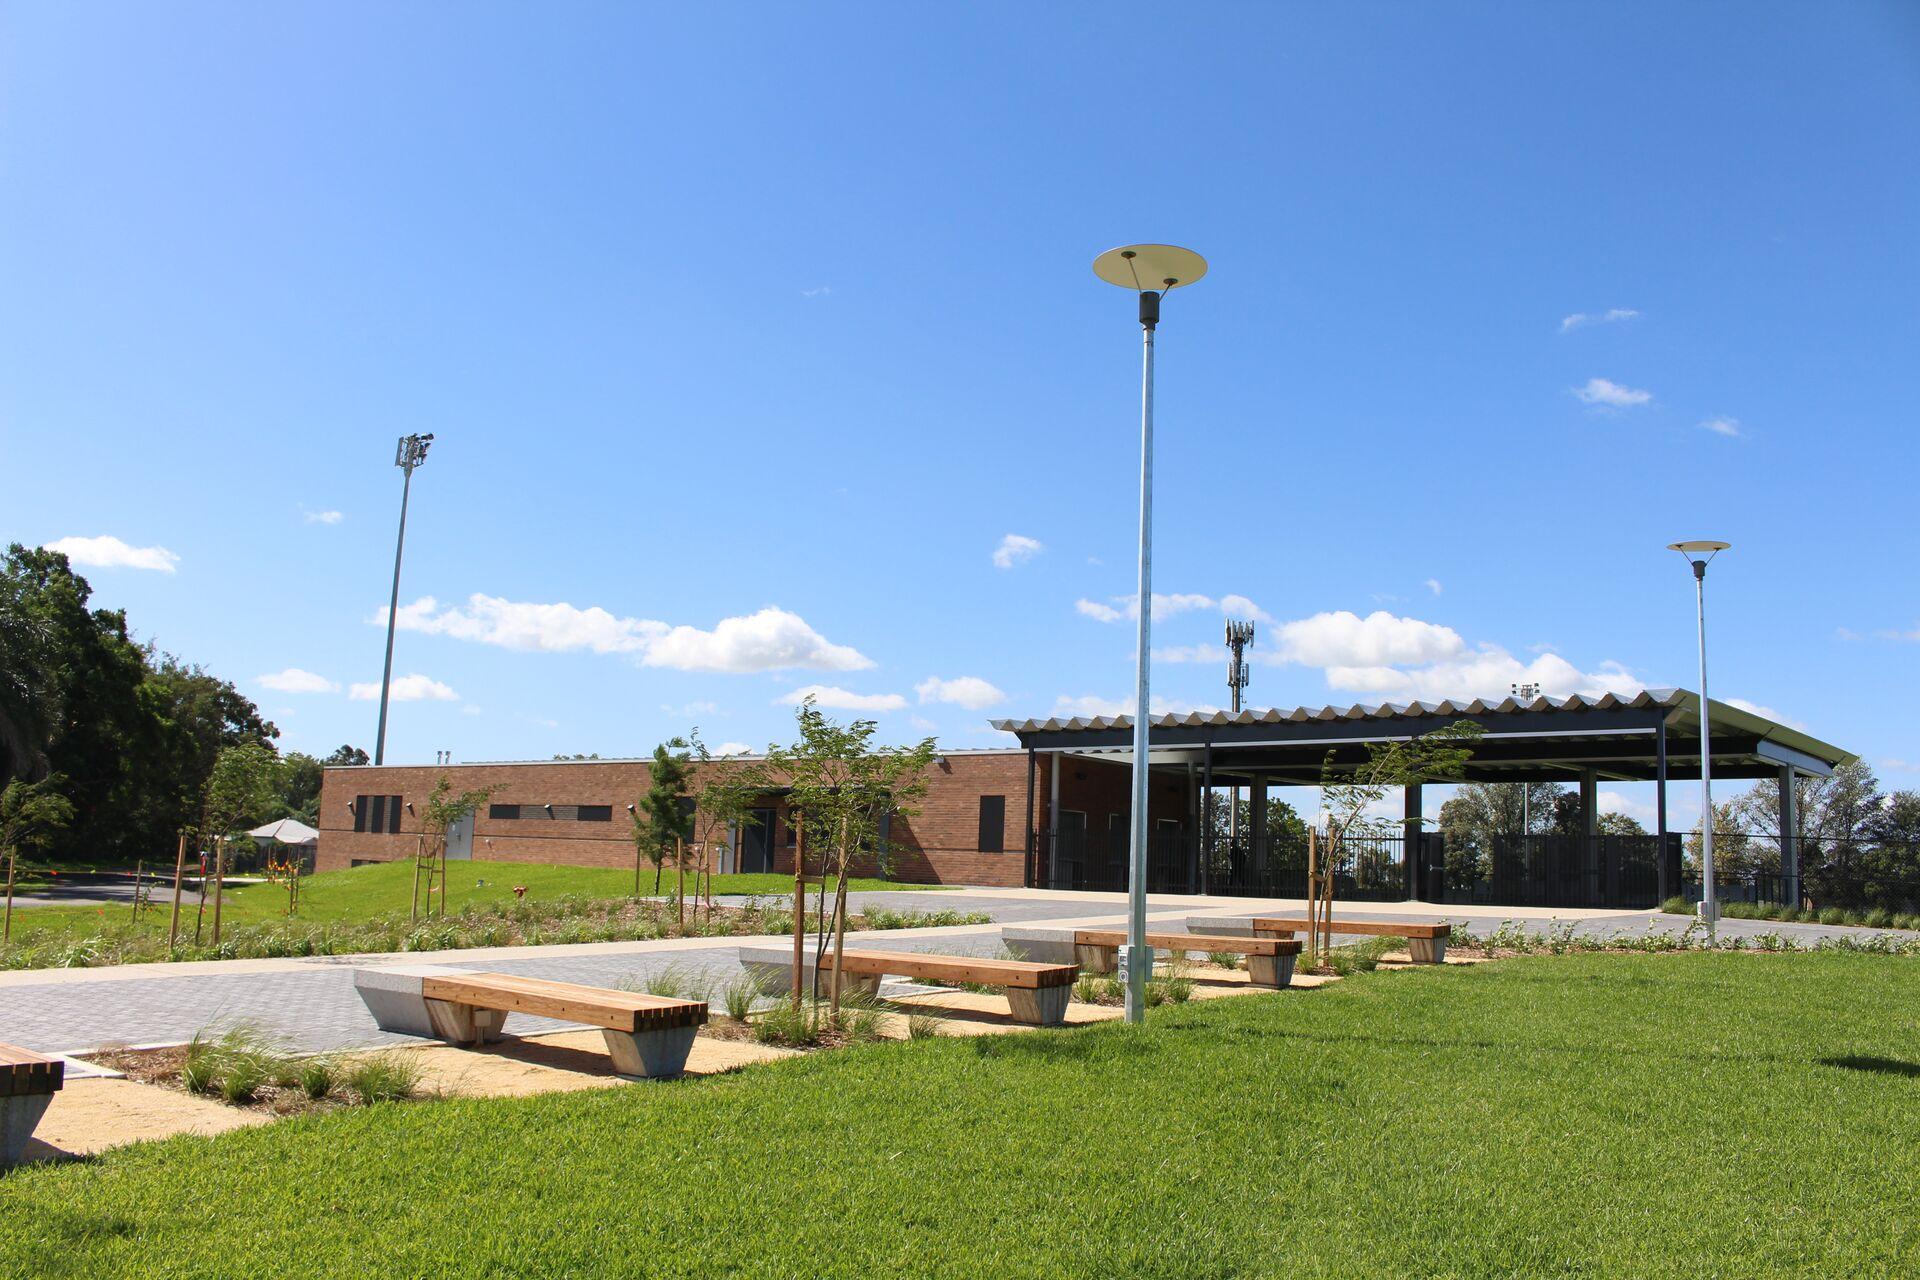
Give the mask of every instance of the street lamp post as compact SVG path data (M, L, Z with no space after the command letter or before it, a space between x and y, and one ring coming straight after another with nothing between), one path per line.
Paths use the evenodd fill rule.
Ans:
M1143 331L1140 500L1137 607L1138 617L1135 702L1133 720L1132 807L1129 852L1129 902L1127 943L1119 955L1125 988L1125 1018L1134 1024L1144 1020L1146 981L1152 970L1153 950L1146 945L1146 898L1148 835L1152 507L1152 476L1155 337L1163 294L1199 280L1208 269L1204 259L1192 251L1168 245L1136 244L1107 251L1096 258L1092 269L1101 280L1138 293L1138 319Z
M1718 915L1714 862L1714 815L1711 798L1711 758L1704 587L1707 566L1718 553L1731 546L1725 541L1695 540L1669 544L1668 549L1681 553L1690 563L1695 581L1699 663L1699 698L1701 783L1702 879L1703 898L1698 905L1698 916L1705 921L1710 937L1716 926Z
M414 469L423 463L434 436L430 433L425 435L414 434L399 439L394 463L404 472L402 503L400 513L387 631L374 765L384 764L384 743L388 718L389 698L400 576L411 476Z

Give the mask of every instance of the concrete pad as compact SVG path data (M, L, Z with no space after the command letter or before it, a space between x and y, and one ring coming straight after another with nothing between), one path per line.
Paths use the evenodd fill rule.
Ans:
M270 1122L270 1114L245 1110L167 1088L116 1078L88 1078L71 1081L56 1096L27 1146L26 1160L82 1156L134 1142L190 1134L206 1136Z

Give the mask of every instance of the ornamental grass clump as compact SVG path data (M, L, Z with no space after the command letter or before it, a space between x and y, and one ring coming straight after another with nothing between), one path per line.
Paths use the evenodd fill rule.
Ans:
M405 1055L390 1052L357 1059L345 1069L342 1079L363 1105L402 1100L412 1097L418 1089L422 1078L422 1069L414 1059Z

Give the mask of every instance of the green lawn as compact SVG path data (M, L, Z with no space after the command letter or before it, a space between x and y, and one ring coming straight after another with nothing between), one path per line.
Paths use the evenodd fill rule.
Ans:
M448 909L456 913L464 905L511 902L515 886L526 886L528 902L571 895L602 899L626 896L633 891L632 870L479 861L449 863ZM309 923L361 921L410 911L413 870L411 862L398 862L323 873L303 878L298 920ZM131 906L124 905L16 908L13 927L15 941L33 942L51 934L79 935L131 921ZM233 888L224 896L223 923L247 925L285 920L285 885L257 884ZM715 894L792 894L792 877L769 874L714 876ZM170 916L170 881L153 893L157 909L142 915L142 928L164 936ZM853 889L917 890L939 888L860 878L851 882ZM650 865L643 874L643 893L652 893L653 875ZM672 893L674 881L670 868L662 880L663 891ZM183 906L183 916L190 924L193 909Z
M1920 1274L1920 969L1902 957L1694 954L1548 957L1368 975L1321 990L1162 1007L1146 1025L859 1047L710 1079L520 1100L389 1106L123 1150L88 1164L24 1169L0 1180L0 1275L1038 1276L1884 1276Z

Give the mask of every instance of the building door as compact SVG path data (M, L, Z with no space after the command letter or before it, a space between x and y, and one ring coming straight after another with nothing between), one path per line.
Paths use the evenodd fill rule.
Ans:
M765 873L774 871L772 837L774 825L774 809L755 809L740 829L738 854L736 860L737 870L743 873Z
M472 856L472 841L474 826L474 815L469 813L448 826L446 836L446 859L451 860L470 860Z

